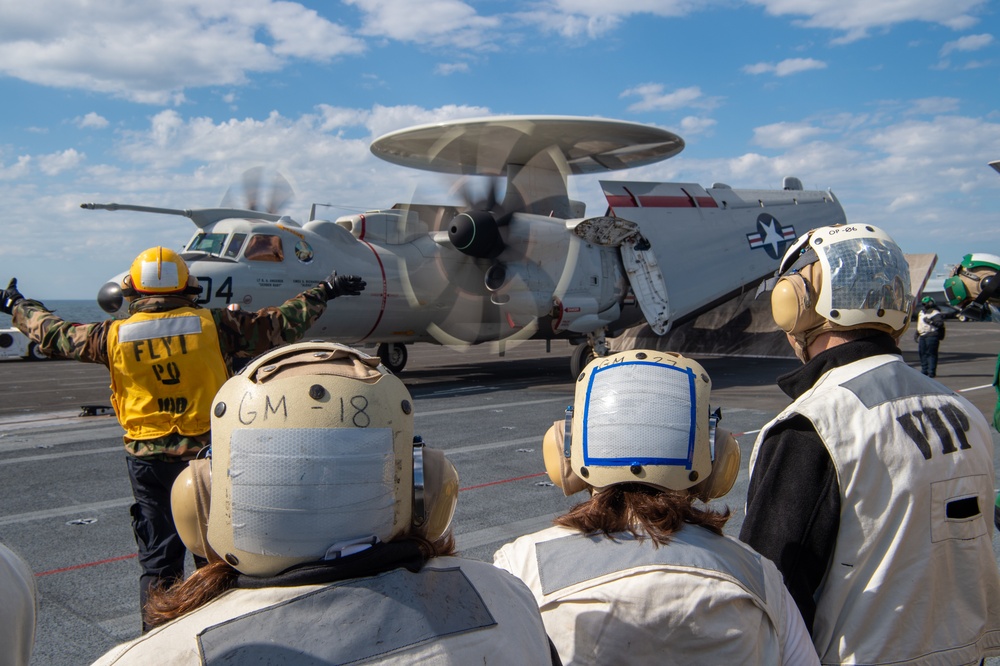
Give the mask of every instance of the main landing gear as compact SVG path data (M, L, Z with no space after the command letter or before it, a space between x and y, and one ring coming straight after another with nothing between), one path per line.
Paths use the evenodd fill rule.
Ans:
M408 352L405 345L401 344L387 343L383 343L378 346L377 355L380 359L383 365L394 374L400 373L405 366L408 359Z

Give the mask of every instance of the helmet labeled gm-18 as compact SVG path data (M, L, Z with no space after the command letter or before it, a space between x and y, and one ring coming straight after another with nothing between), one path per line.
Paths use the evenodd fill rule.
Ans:
M200 531L212 551L244 574L259 576L273 575L295 565L335 557L347 547L386 541L413 533L434 542L449 529L457 498L458 480L454 468L440 452L414 441L412 398L403 383L380 366L379 359L339 344L312 342L281 347L252 361L241 373L229 379L216 396L212 421L210 508L198 508L198 483L190 477L180 478L173 491L175 519L187 545L197 545ZM187 529L181 527L184 516L190 517Z

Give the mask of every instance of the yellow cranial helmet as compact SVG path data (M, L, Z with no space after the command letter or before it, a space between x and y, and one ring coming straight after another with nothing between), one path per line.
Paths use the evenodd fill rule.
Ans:
M146 250L139 254L133 262L125 279L124 289L130 289L141 294L172 294L185 293L189 286L189 271L186 263L177 253L170 249L157 246Z
M435 541L449 530L458 494L458 474L443 454L414 439L412 399L402 382L379 365L379 359L336 343L310 342L281 347L252 361L243 372L227 381L216 395L212 420L211 499L207 522L207 546L236 569L248 575L269 576L298 564L334 558L354 547L411 534ZM173 499L176 523L197 512L194 492L177 491ZM187 545L199 544L196 528L179 530ZM179 483L197 488L197 484L180 477Z
M710 414L709 399L711 380L699 363L674 353L649 350L632 350L593 360L578 377L573 407L567 410L566 422L555 422L542 442L548 476L569 495L588 487L599 488L622 483L640 483L662 489L685 490L705 500L722 496L732 487L739 469L740 452L737 442L729 432L716 427L719 416Z
M771 299L772 314L777 325L792 337L804 351L821 332L865 328L882 330L898 338L908 325L913 301L908 264L901 249L884 231L870 225L835 225L811 230L799 238L788 250L781 261Z

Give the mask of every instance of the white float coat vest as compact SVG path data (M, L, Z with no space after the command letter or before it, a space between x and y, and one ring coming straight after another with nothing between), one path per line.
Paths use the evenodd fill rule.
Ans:
M351 664L514 664L530 666L551 664L549 644L532 596L519 580L487 563L448 557L431 558L418 573L399 568L371 576L315 585L232 590L193 611L105 654L94 665L154 664L166 665L268 663Z
M986 421L973 405L937 382L916 372L895 355L876 355L828 371L814 385L761 430L749 462L751 476L760 446L773 426L799 413L813 424L835 465L841 500L839 531L825 578L817 590L813 640L823 664L977 664L982 655L1000 652L1000 573L994 556L987 512L993 503L994 473L992 440Z
M109 328L107 341L111 375L112 404L128 438L135 440L153 439L175 433L188 436L200 435L209 431L212 402L217 391L229 376L222 356L216 325L209 310L185 307L163 312L139 312L124 320L113 322Z
M520 538L496 551L493 563L524 580L536 598L547 631L565 664L758 664L772 666L785 663L782 653L786 640L786 603L797 617L798 613L774 564L740 542L695 526L686 526L674 535L669 545L657 547L648 539L639 542L629 533L616 534L613 541L602 534L589 537L567 528L553 527ZM799 620L803 643L808 638Z

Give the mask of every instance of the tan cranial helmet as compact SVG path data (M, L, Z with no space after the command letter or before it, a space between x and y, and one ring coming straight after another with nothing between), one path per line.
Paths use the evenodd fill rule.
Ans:
M457 473L441 452L426 447L414 436L412 399L402 382L379 365L379 359L336 343L310 342L281 347L252 361L243 372L227 381L216 395L212 421L211 504L207 522L207 542L212 550L245 575L270 576L298 564L337 557L346 548L412 534L434 541L448 532L458 495ZM197 514L193 493L175 492L173 505L178 526L192 513ZM187 545L198 540L194 528L179 529ZM178 483L185 486L189 480L180 476Z
M740 453L738 444L731 433L716 427L718 416L710 414L709 399L711 380L699 363L676 354L649 350L632 350L594 359L578 377L573 408L567 411L567 422L556 422L544 436L543 449L547 471L551 479L569 495L589 487L600 488L623 483L641 483L661 489L684 490L705 500L723 496L731 489L739 469Z
M817 228L800 237L785 254L776 274L777 278L771 297L772 314L777 325L794 339L796 355L806 361L806 349L822 332L868 328L882 330L898 338L908 325L913 302L908 264L901 249L884 231L869 225L838 225Z

